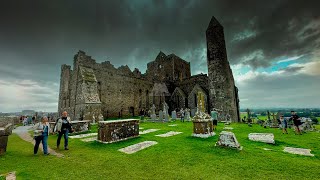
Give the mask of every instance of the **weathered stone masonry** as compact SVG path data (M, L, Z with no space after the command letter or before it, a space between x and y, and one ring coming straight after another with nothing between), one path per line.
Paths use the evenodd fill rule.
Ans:
M179 108L191 108L191 114L195 112L197 104L197 94L200 92L203 96L206 111L215 108L221 109L224 114L230 114L233 121L239 121L239 108L238 91L234 84L233 76L227 58L226 49L224 39L223 28L213 16L206 33L207 40L208 66L208 75L202 74L191 76L190 63L173 54L166 55L161 51L153 62L148 63L146 73L142 74L138 69L130 70L128 66L122 66L116 69L109 61L98 63L84 52L80 50L74 57L73 69L68 65L61 65L61 72L58 112L67 111L73 119L98 120L100 113L106 118L113 117L121 117L138 115L140 109L149 109L155 103L157 110L162 109L162 104L165 100L170 107L169 112L174 109Z

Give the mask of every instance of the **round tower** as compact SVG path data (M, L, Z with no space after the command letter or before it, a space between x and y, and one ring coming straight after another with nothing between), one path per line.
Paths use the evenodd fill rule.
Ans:
M220 109L223 117L230 115L231 121L235 122L239 122L239 105L237 88L235 86L233 75L227 57L227 56L223 27L213 16L206 31L207 51L208 74L209 80L209 102L210 108L215 108Z

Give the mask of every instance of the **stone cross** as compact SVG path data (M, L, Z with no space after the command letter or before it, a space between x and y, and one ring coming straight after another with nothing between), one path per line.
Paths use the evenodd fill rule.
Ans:
M201 98L199 101L199 105L197 109L197 111L203 112L202 102Z
M151 108L152 112L151 110L151 114L155 114L155 110L156 108L154 104L153 104Z

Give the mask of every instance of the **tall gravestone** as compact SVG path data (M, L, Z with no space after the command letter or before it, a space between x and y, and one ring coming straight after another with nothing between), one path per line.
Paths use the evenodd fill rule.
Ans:
M169 107L165 101L164 104L163 109L164 121L168 122L169 120L169 115L168 111Z
M173 111L172 112L172 118L171 116L172 120L176 120L177 118L177 114L175 110Z
M209 100L210 107L214 107L222 110L222 114L230 114L232 122L239 122L239 110L238 91L235 85L233 75L227 57L223 27L213 16L206 31L207 49L208 76L209 78L209 90L210 102Z
M154 104L153 105L151 108L151 119L152 121L156 121L156 115L155 110L156 108Z
M163 111L161 109L159 112L159 121L163 121Z
M185 120L187 121L191 121L190 112L190 110L186 108L185 111Z

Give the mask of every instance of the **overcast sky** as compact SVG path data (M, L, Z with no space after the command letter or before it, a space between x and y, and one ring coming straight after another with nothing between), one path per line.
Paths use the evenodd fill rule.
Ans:
M32 109L46 111L57 111L60 71L61 64L72 64L74 55L80 50L84 51L98 62L109 60L116 67L127 64L132 70L136 67L145 72L147 63L155 59L160 50L167 54L173 53L190 62L193 75L207 72L205 31L212 16L216 17L224 27L228 57L239 91L241 108L282 107L320 107L320 0L275 0L271 1L211 0L169 0L165 1L155 0L116 0L112 1L102 0L56 0L52 1L46 0L9 0L0 2L0 112L20 111L24 109Z

